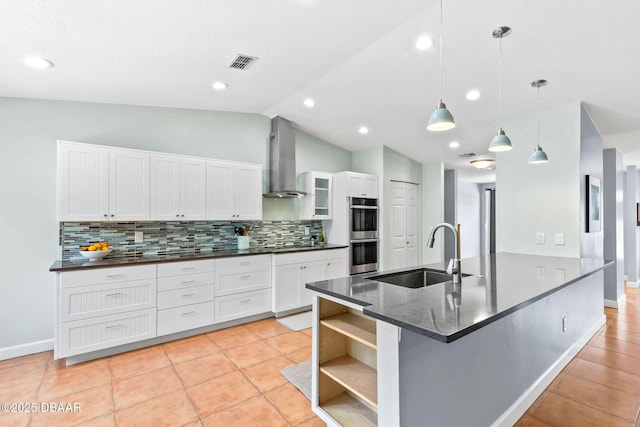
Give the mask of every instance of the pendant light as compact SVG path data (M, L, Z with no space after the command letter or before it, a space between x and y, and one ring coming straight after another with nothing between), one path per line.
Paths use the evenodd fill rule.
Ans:
M543 79L533 81L530 86L538 88L537 89L537 147L531 155L529 159L529 164L539 164L548 162L548 158L547 154L543 151L539 144L540 138L540 90L539 92L540 87L546 85L547 81Z
M434 131L444 131L449 130L455 127L455 122L453 117L449 110L446 107L442 100L443 74L442 55L443 35L443 11L442 0L440 0L440 36L439 40L440 60L440 101L435 111L431 115L428 122L427 130Z
M511 28L506 26L502 26L495 29L492 33L492 37L499 39L499 117L498 126L499 124L499 130L492 140L488 149L489 151L496 152L507 151L512 149L512 145L510 140L501 127L502 115L502 38L509 34L511 32Z

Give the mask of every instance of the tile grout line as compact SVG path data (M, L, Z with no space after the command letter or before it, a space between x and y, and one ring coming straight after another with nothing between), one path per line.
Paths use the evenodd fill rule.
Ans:
M175 367L174 362L166 351L164 345L160 345L165 356L169 360L171 368L178 379L182 387L182 390L185 394L190 403L192 408L197 415L197 419L203 427L205 425L204 421L193 400L191 396L188 391L187 387ZM194 421L190 421L182 425L188 425ZM199 359L195 358L191 360Z

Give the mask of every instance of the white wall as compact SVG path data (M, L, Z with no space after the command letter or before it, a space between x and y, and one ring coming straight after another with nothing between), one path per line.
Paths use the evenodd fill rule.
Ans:
M457 221L461 226L460 238L461 244L461 257L466 258L480 256L481 244L480 238L481 224L481 210L480 190L477 183L469 182L459 181L457 187Z
M496 252L509 252L556 256L580 257L580 204L581 200L580 131L581 105L576 103L540 111L540 144L549 157L549 164L530 165L527 160L537 144L537 117L535 113L504 120L503 127L513 143L513 150L496 154ZM565 236L565 245L555 245L553 237L556 232L562 232ZM545 244L536 244L536 232L545 232Z
M624 214L624 272L630 285L637 287L640 282L640 262L638 255L640 244L640 234L636 220L636 204L639 200L640 188L639 178L640 174L635 166L628 166L624 175Z
M263 164L265 170L263 189L267 188L269 118L260 115L163 108L8 98L0 98L0 158L4 160L0 173L0 201L0 233L3 237L0 252L3 267L0 285L0 349L51 339L53 335L54 275L47 270L57 258L59 232L56 217L56 139L183 154ZM351 163L351 153L297 131L297 168L317 166L316 170L348 169ZM267 201L264 205L264 218L299 218L295 204L277 204Z

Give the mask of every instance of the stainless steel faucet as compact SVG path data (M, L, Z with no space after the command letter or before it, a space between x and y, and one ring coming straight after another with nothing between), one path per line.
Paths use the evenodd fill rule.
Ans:
M440 223L432 228L431 232L429 234L427 245L429 248L433 248L435 241L435 235L436 231L440 228L447 228L453 233L454 237L454 251L455 261L453 257L449 262L446 272L453 275L453 284L460 284L462 275L461 272L461 267L458 248L458 233L455 227L448 223Z

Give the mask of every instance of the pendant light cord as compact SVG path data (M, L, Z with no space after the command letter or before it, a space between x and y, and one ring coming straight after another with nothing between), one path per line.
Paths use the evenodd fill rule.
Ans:
M443 54L442 56L443 49L443 45L442 47L443 41L443 2L444 1L440 0L440 34L439 38L440 48L439 56L440 62L440 102L442 102L443 88Z
M502 122L502 112L503 114L502 105L502 38L503 34L501 34L499 38L499 126L501 130L501 126Z
M539 141L540 131L540 83L538 83L537 88L537 147L539 151L540 149Z

